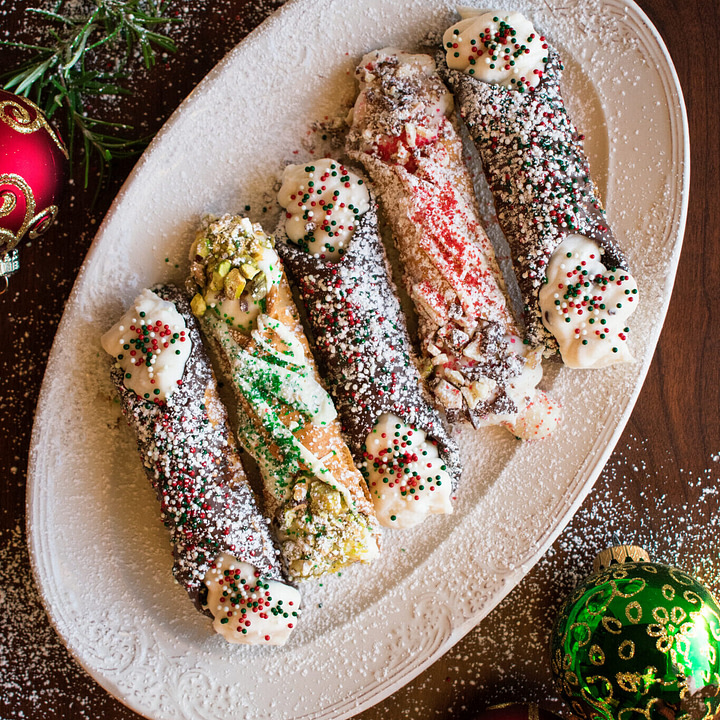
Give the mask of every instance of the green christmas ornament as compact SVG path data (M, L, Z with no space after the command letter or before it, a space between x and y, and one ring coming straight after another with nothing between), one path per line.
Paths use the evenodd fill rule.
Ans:
M679 569L651 562L645 550L631 546L618 546L605 551L596 558L594 572L574 591L560 611L551 636L552 669L562 695L569 702L576 717L591 720L671 720L712 718L720 707L720 608L711 593L695 579Z

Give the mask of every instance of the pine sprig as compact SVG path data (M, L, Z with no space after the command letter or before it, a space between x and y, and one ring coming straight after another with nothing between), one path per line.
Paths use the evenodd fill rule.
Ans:
M68 149L72 159L79 138L83 151L86 188L88 184L93 157L99 161L101 178L112 160L136 155L148 144L150 137L128 139L120 135L132 130L131 126L88 116L85 105L89 96L124 95L131 92L121 84L128 78L127 68L137 48L141 53L146 67L150 68L155 64L157 51L175 52L176 47L171 38L157 31L160 25L179 20L163 15L169 0L97 0L87 3L88 9L84 15L70 15L61 13L65 0L59 0L53 10L33 8L27 10L48 22L46 45L36 45L0 40L0 45L10 46L34 52L30 58L15 69L0 75L4 88L34 101L49 119L62 110L66 117ZM114 69L100 71L97 67L106 67L108 62L114 62Z

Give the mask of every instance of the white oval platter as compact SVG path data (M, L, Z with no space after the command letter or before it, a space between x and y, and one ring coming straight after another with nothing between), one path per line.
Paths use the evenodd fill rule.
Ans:
M631 0L501 0L497 7L524 11L561 51L566 64L565 93L576 121L588 137L587 147L611 222L627 253L643 295L632 321L634 364L589 373L550 367L545 384L565 406L565 427L550 440L522 445L502 430L457 431L466 467L453 516L437 517L412 531L386 533L382 559L303 589L305 612L297 632L284 649L226 646L172 580L169 543L129 432L118 412L98 338L142 287L183 276L187 249L195 224L203 213L244 210L272 230L278 213L271 192L284 162L311 159L312 123L336 115L354 99L353 66L365 51L388 45L412 49L430 30L443 28L456 17L448 0L293 0L233 50L182 104L139 162L102 225L77 280L54 343L36 415L29 472L28 529L34 569L50 618L75 657L100 684L137 712L152 718L346 718L390 694L448 650L515 586L563 528L593 484L623 429L648 369L668 305L684 231L689 173L688 131L681 91L666 48L647 18Z

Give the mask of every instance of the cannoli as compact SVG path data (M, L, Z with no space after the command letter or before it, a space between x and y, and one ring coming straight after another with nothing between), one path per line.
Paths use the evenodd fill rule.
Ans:
M191 250L192 282L197 290L191 305L229 380L238 406L238 436L243 446L257 461L264 481L265 509L275 526L290 579L302 580L338 570L356 561L371 561L379 552L379 528L365 481L354 464L341 434L334 405L320 381L272 238L246 218L228 215L207 222L200 230Z
M494 252L479 219L470 176L463 160L462 144L454 124L453 99L435 71L435 63L429 55L412 55L389 48L366 54L355 72L361 88L353 110L346 146L349 156L362 163L376 186L399 253L405 285L418 313L421 349L436 402L453 422L469 420L476 427L489 424L501 424L523 439L541 438L551 433L559 421L559 407L536 387L542 376L541 353L523 344L505 296L505 285Z
M392 286L387 259L378 231L376 204L364 180L333 159L320 159L308 165L288 165L277 200L286 209L277 232L277 250L304 303L312 333L319 365L333 396L349 447L366 479L381 525L399 528L414 526L430 514L451 514L453 492L460 473L458 451L437 414L424 397L412 355L404 317Z
M469 15L445 32L439 64L458 101L460 110L480 155L493 196L499 222L508 242L524 305L527 340L533 345L559 351L566 366L591 369L633 359L627 344L627 318L637 305L637 286L608 223L589 170L580 135L567 114L560 86L563 67L558 53L522 14L496 11Z
M171 285L143 291L122 318L101 338L104 349L116 359L110 373L120 397L124 414L135 433L142 461L160 501L162 521L170 529L174 552L174 576L186 590L198 609L213 618L213 629L231 643L283 645L297 620L301 600L296 589L283 582L279 555L249 485L218 392L217 383L201 341L198 325L183 294Z

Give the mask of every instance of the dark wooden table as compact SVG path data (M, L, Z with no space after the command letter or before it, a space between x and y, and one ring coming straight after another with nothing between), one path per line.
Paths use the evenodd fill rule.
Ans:
M720 593L719 479L720 475L720 269L720 185L717 180L720 163L720 6L716 0L639 0L670 49L684 91L690 123L692 175L688 221L678 275L666 323L646 381L628 425L606 467L578 514L540 562L497 608L453 649L405 688L360 716L366 720L384 717L470 718L489 703L534 699L549 708L564 711L551 682L546 640L558 606L576 582L587 574L595 554L611 542L615 532L625 541L644 545L656 559L685 568ZM0 478L0 718L137 718L75 665L47 622L30 571L25 542L25 476L34 409L55 330L76 275L99 224L133 163L117 163L112 178L93 203L93 189L84 189L79 171L61 205L58 222L43 238L21 248L21 270L12 278L9 291L0 297ZM137 126L138 134L156 131L184 97L222 56L278 5L274 0L177 0L169 4L185 21L170 30L180 49L149 72L136 67L130 77L131 98L101 109ZM34 23L25 16L26 0L0 0L0 38L33 40ZM3 69L17 63L17 55L0 48Z

